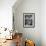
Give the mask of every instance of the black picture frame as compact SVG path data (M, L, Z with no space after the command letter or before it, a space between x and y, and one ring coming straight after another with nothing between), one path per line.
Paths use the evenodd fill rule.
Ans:
M26 28L34 28L35 26L35 13L23 13L23 27Z

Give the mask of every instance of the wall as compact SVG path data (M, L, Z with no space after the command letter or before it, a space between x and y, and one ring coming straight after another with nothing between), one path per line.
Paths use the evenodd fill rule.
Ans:
M12 29L12 8L13 4L17 1L15 0L0 0L0 27L6 27L10 29Z
M42 46L46 46L46 0L42 0L41 3L41 37L42 39L41 38L42 42Z
M40 20L41 19L41 1L40 0L24 0L19 5L17 5L17 2L16 5L13 6L14 19L15 19L14 25L15 24L15 30L18 30L18 32L22 32L23 33L23 36L25 40L27 38L27 39L30 39L35 41L36 46L41 46L41 24L40 23L41 23L41 20ZM23 27L23 13L35 13L35 28L25 28ZM17 5L17 6L16 6Z

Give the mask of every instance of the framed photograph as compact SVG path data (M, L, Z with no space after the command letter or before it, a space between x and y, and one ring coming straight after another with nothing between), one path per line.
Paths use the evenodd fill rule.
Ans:
M23 13L23 27L30 28L34 28L35 26L35 13Z

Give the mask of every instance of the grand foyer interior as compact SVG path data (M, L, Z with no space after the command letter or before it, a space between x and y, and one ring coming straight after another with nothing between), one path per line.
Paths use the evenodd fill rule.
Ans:
M12 37L11 37L12 33L14 34L14 32L11 33L11 35L9 35L10 34L9 29L10 31L13 30L13 28L15 28L15 30L13 31L18 32L23 34L23 37L25 41L26 38L28 39L34 40L35 43L36 45L36 46L41 46L42 45L42 46L46 46L46 36L45 35L46 35L46 13L45 12L46 12L46 5L45 4L46 4L46 1L45 0L18 0L16 1L16 0L13 0L11 1L11 0L8 0L8 1L5 0L4 1L2 0L0 1L0 28L1 28L0 32L2 32L3 33L3 36L1 35L1 37L6 38L4 37L4 33L5 33L6 36L7 36L7 38L11 38L12 39ZM23 27L23 13L35 13L35 28L25 28ZM12 18L14 14L14 20L15 20L14 23L16 25L14 27L12 22ZM9 33L3 32L4 31L4 28L7 28L8 31L7 31ZM9 44L9 41L8 41L8 44ZM2 39L1 39L2 42ZM16 31L16 30L18 30ZM8 34L6 35L6 34ZM3 29L2 28L3 28ZM7 36L8 35L8 36ZM11 42L11 41L10 42Z

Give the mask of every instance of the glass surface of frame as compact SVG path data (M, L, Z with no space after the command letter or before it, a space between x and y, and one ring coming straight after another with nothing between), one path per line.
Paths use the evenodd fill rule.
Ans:
M35 13L23 13L23 27L30 28L34 28L35 26Z

